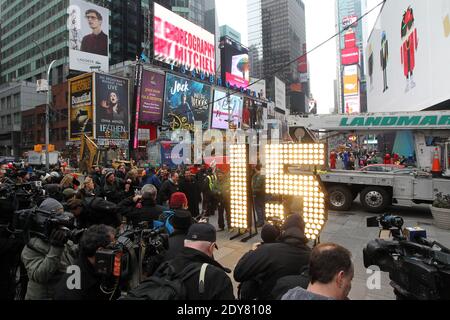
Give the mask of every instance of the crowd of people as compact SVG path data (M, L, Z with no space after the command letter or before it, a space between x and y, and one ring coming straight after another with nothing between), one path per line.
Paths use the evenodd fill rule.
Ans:
M56 228L46 237L33 234L22 247L18 255L28 278L25 299L34 300L52 299L61 300L110 300L128 296L118 285L105 284L105 279L96 268L96 253L101 249L113 249L125 225L139 227L143 223L152 224L171 211L170 221L171 231L166 250L159 256L151 270L146 270L146 278L181 277L185 289L184 298L188 300L264 300L281 299L286 300L347 299L351 286L353 267L350 254L346 249L334 244L322 244L312 249L305 235L305 225L300 212L290 212L283 224L279 226L267 223L264 216L264 196L265 180L260 165L255 166L251 184L257 219L257 226L261 227L261 242L239 260L233 271L215 261L214 254L219 248L217 244L217 232L231 229L230 216L230 174L205 166L180 167L172 171L165 166L158 168L149 167L141 171L120 166L116 170L93 167L90 174L82 177L60 170L43 173L39 179L37 172L26 168L16 169L7 165L0 168L0 185L11 183L18 185L25 184L32 180L40 180L46 192L45 199L36 205L43 215L59 221L74 220L74 226L83 231L78 242L73 240L64 229ZM0 251L2 258L0 289L3 298L10 298L7 278L10 274L11 262L16 257L5 249L12 239L7 228L2 230ZM67 268L81 270L81 284L73 287L68 286L71 275ZM145 281L130 291L136 294L146 290ZM217 213L218 227L211 225L207 219ZM233 289L232 278L240 284L237 296Z
M365 150L357 151L353 151L349 147L345 150L337 151L333 149L330 153L330 169L345 170L355 170L371 165L381 164L390 165L414 166L416 162L412 154L406 157L404 155L385 153L383 158L378 151L371 151Z

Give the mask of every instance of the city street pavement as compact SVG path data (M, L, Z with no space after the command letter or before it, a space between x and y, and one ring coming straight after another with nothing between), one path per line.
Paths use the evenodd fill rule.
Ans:
M352 285L352 289L349 297L353 300L394 300L395 296L392 288L389 284L389 277L387 273L382 273L381 280L381 289L369 290L366 284L369 276L363 262L363 249L368 242L378 237L379 228L366 228L366 218L374 215L363 211L361 205L357 202L355 202L351 211L343 213L335 212L330 212L328 221L321 235L321 242L333 242L342 245L351 251L355 268L355 275ZM446 246L450 247L450 232L434 227L431 212L427 206L411 208L392 207L389 212L395 215L401 216L405 221L405 225L410 227L419 226L427 230L428 238L436 240ZM223 265L233 270L242 255L251 250L253 245L261 241L259 234L245 243L239 241L246 236L242 236L234 240L229 239L233 234L226 231L218 232L218 243L219 249L215 254L215 258ZM217 227L217 214L210 218L210 222ZM237 285L232 278L236 296L237 296Z

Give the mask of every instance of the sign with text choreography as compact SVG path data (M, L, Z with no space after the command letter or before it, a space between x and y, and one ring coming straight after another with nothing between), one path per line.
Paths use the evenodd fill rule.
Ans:
M178 15L167 9L155 3L154 6L154 56L156 60L169 64L173 64L176 66L183 66L189 71L195 70L210 75L215 75L215 40L214 35Z

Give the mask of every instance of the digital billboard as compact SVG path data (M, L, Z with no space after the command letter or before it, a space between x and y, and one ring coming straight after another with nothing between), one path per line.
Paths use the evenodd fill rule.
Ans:
M245 88L249 85L250 79L250 75L248 49L243 46L239 43L227 37L222 37L220 42L221 54L221 63L222 81L229 84L231 87Z
M186 70L191 71L195 70L206 75L215 75L215 39L214 35L158 4L154 2L154 58L159 61L181 67L182 65Z
M211 129L230 129L230 122L232 128L238 129L240 126L242 116L243 98L239 96L235 95L230 95L228 98L226 93L219 90L214 90L214 102L212 114L211 119Z
M353 96L345 96L344 99L344 105L345 103L344 110L345 108L344 112L347 114L351 114L360 113L361 111L361 104L360 95L357 95Z
M142 78L140 92L140 106L139 110L140 110L139 122L144 123L151 123L160 124L162 119L163 105L164 99L164 95L165 75L150 71L144 69L142 73Z
M285 83L276 77L275 78L275 99L276 107L284 111L286 111L286 87Z
M169 127L173 130L178 129L184 129L194 131L194 122L198 121L202 122L202 130L209 129L212 94L212 89L210 85L184 78L171 74L166 74L165 96L165 100L163 118L162 122L163 126Z
M85 134L90 137L93 137L93 118L94 120L93 109L94 100L93 93L93 74L89 73L69 80L68 83L68 132L69 140L73 141L76 140L81 140L81 137Z
M128 140L130 136L129 133L129 94L128 79L118 77L104 74L95 73L95 99L96 103L95 114L95 130L97 139L112 140Z
M450 54L450 2L446 0L423 1L417 0L398 0L386 2L369 38L367 46L372 48L373 56L368 58L367 63L373 66L370 86L368 92L368 112L420 111L432 107L450 100L450 91L448 86L450 70L449 58Z
M264 124L268 116L267 103L257 100L255 100L245 97L244 102L242 113L242 118L241 129L246 130L250 129L254 129L258 130L264 128Z
M67 25L69 33L69 69L78 71L89 72L98 69L103 72L109 72L109 27L110 29L109 19L110 11L106 8L81 0L70 0L69 6L67 10L68 16Z
M352 95L356 95L359 94L359 86L358 71L358 67L357 65L353 65L351 66L345 66L344 69L343 81L344 91L344 96Z

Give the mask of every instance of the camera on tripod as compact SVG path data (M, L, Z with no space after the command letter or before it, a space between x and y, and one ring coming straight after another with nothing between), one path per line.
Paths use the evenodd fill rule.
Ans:
M380 227L380 238L369 242L363 251L364 263L365 267L378 266L381 271L389 273L391 284L398 299L419 300L450 300L450 249L435 241L427 240L426 230L419 228L406 228L402 229L404 222L402 218L386 214L382 216L368 219L368 227ZM392 238L391 240L381 239L386 236L386 230Z

